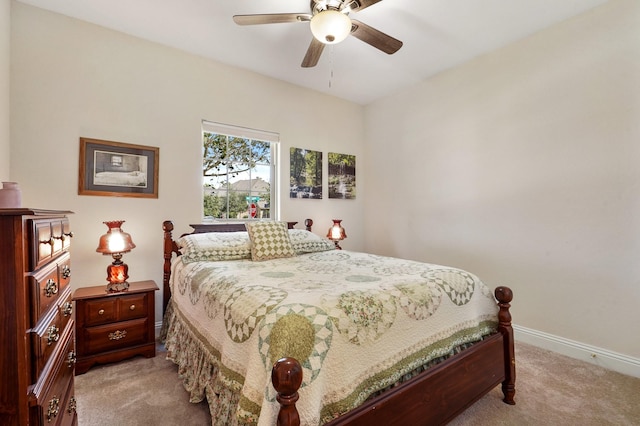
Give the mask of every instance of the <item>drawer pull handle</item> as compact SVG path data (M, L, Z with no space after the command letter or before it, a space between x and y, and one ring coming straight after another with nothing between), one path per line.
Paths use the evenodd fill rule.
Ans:
M55 237L53 238L59 239L64 242L65 241L67 237L72 238L73 236L73 232L70 232L66 233L62 233L60 237Z
M73 306L72 302L66 302L63 306L62 312L65 317L72 315L73 311Z
M70 277L71 273L70 267L68 265L64 265L62 268L62 275L63 279L67 279Z
M68 354L67 359L67 363L69 368L73 368L77 361L77 357L74 351L70 351Z
M51 297L54 295L58 293L58 287L56 282L52 279L48 279L45 285L45 296L47 297Z
M75 413L77 408L77 403L75 397L76 396L71 396L67 410L68 413L71 414Z
M103 310L105 309L100 309L98 312L99 315L103 315L105 311Z
M58 341L60 336L59 332L59 328L54 325L52 325L48 328L47 335L47 345L50 345Z
M114 332L109 334L108 336L109 340L119 340L125 338L127 334L127 332L126 330L120 331L121 330L117 330Z
M51 237L47 240L42 240L38 242L41 244L47 244L53 247L55 243L55 238L53 237Z
M132 304L129 309L132 311L134 311L136 309L136 305L134 304Z
M59 414L59 410L60 400L58 397L54 396L49 402L47 413L47 420L49 423L53 419Z

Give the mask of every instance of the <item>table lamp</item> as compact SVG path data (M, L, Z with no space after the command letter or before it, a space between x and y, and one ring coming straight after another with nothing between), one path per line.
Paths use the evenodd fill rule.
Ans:
M342 249L339 244L339 242L347 237L346 233L344 229L341 225L341 220L333 219L333 225L329 229L327 236L328 239L334 241L336 249Z
M117 221L107 221L103 222L108 228L107 233L101 236L96 251L105 255L111 255L114 260L107 268L107 285L106 292L111 293L125 291L129 289L128 277L128 265L121 261L123 253L127 253L136 247L132 240L130 235L122 230L121 227L123 220Z

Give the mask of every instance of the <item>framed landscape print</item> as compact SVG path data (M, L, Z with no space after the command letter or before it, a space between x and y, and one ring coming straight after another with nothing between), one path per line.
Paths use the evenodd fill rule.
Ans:
M135 197L158 198L158 182L159 148L86 138L80 138L79 172L78 195L93 195Z
M355 174L356 159L354 155L331 153L328 153L328 184L329 198L346 199L355 199L356 195L356 172Z
M322 199L322 152L291 147L290 150L290 198Z

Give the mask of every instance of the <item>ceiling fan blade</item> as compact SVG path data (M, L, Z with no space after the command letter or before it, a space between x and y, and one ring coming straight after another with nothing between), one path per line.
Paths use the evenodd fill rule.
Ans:
M352 11L360 11L368 7L381 1L382 0L353 0L349 2L348 1L348 5Z
M402 41L396 39L382 32L359 21L352 19L352 26L351 35L372 46L388 54L392 54L399 50L403 45Z
M308 49L302 62L301 67L307 68L316 66L323 51L325 45L313 37Z
M233 18L234 22L239 25L252 25L267 24L282 23L303 22L307 22L311 20L312 15L307 13L287 13L285 14L264 14L242 15L234 15Z

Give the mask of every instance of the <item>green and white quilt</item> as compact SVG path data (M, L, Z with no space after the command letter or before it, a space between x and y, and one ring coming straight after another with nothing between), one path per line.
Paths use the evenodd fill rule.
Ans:
M169 358L178 364L179 372L194 402L202 400L206 394L210 405L214 424L242 424L275 425L279 407L270 380L271 367L277 359L287 355L298 359L303 366L304 378L297 406L303 426L322 424L360 405L373 393L398 381L429 361L449 355L454 349L495 332L497 325L497 307L491 290L473 274L459 269L350 251L328 250L263 261L253 261L247 258L229 261L174 261L171 274L172 299L165 316L164 335Z

